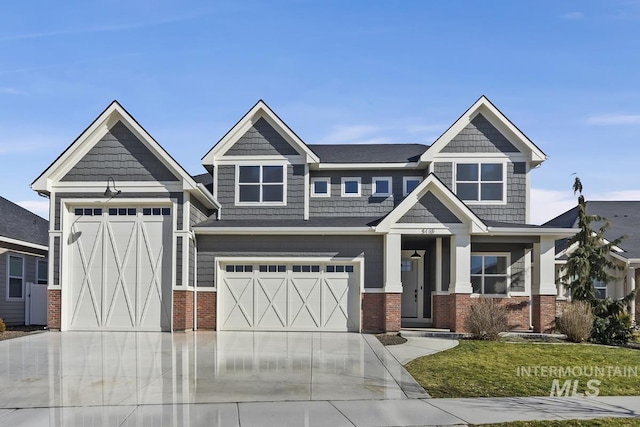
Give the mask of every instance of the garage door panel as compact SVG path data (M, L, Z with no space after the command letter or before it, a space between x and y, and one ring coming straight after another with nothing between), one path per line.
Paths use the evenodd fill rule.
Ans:
M287 300L287 281L286 277L261 277L253 280L255 280L253 284L256 294L255 302L256 316L256 327L269 329L273 328L280 329L287 326L288 321L286 308Z
M225 278L223 281L223 294L226 303L223 310L223 324L231 328L235 328L246 329L252 327L254 322L254 299L253 276L248 277L241 277Z
M322 327L320 306L321 296L321 279L317 277L307 277L299 275L294 275L290 282L290 318L291 316L290 326L294 328L309 328L314 329Z
M324 311L323 316L324 322L323 326L329 329L338 328L347 323L351 328L355 325L350 324L348 299L349 299L349 277L338 278L326 278L323 296L322 306Z

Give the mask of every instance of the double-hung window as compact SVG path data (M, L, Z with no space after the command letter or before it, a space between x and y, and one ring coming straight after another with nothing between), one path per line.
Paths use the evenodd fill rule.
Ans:
M603 300L607 298L607 287L606 283L600 280L595 280L594 283L594 287L595 297L598 299Z
M240 204L246 203L247 204L259 203L270 204L285 204L285 165L237 165L237 191L236 202Z
M471 254L471 281L474 294L491 295L507 295L509 287L509 256L505 254Z
M24 257L19 256L8 255L8 271L7 296L7 300L20 300L24 298Z
M500 203L505 201L505 196L504 163L457 163L455 172L456 192L457 196L463 201L495 203Z

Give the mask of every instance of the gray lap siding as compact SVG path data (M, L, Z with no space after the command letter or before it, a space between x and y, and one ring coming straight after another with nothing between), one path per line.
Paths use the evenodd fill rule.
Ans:
M6 324L13 325L20 325L25 323L26 282L36 283L37 259L47 259L43 257L40 258L16 252L5 252L0 254L0 317ZM23 293L23 299L7 301L7 283L8 277L7 264L9 255L14 255L23 258L24 262Z
M199 235L197 239L198 253L198 287L215 287L215 261L217 257L288 257L294 259L298 257L346 257L351 258L364 255L364 272L365 288L383 288L383 263L384 247L383 236L326 236L308 235L304 236L242 235Z

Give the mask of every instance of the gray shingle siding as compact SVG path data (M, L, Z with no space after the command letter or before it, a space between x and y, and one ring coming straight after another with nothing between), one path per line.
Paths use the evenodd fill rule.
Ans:
M295 155L299 154L264 118L260 118L224 155L241 156L274 155Z
M26 282L36 283L36 268L37 259L46 259L19 253L5 252L0 255L0 316L6 324L11 325L20 324L24 324L25 318L25 304L26 298L20 300L6 301L8 270L7 272L8 255L14 255L23 258L24 266L23 289L23 297L26 297Z
M383 170L379 171L312 171L310 178L331 178L331 190L330 197L310 197L310 217L320 217L345 215L356 216L382 216L387 214L404 199L403 192L403 176L410 176L423 177L423 170L407 171L394 171ZM361 197L341 197L341 183L342 177L361 177ZM372 181L373 177L392 177L392 195L387 197L372 197Z
M116 182L121 181L177 181L178 179L126 126L121 122L117 122L109 131L60 181L105 181L112 176Z
M478 114L471 122L442 149L442 152L449 153L516 153L520 151L510 143L507 138L502 135L482 114Z
M521 244L510 244L488 243L472 243L471 248L471 252L486 252L491 253L502 252L506 252L510 253L511 261L511 291L518 292L525 292L525 245Z
M270 216L283 219L303 218L304 212L304 165L293 165L289 164L287 167L287 197L286 206L271 206L267 205L257 206L235 206L235 165L220 165L218 168L218 200L222 207L222 215L224 219L264 218L266 216ZM261 164L257 160L255 164Z
M190 226L204 222L214 211L208 209L198 200L191 195L190 200L191 207L190 208Z
M238 256L249 257L280 256L293 258L298 257L330 256L335 257L352 257L364 255L365 259L365 288L383 288L383 236L274 236L256 235L252 236L240 235L231 236L227 235L207 235L198 237L198 285L211 287L214 283L215 266L214 262L216 257L229 257Z
M430 192L429 192L419 200L399 221L402 223L437 223L441 224L456 223L462 223L437 197Z
M507 163L507 174L506 178L507 188L507 203L504 205L490 205L468 204L468 207L481 218L485 220L515 223L526 223L526 165L523 161L515 163ZM453 162L434 162L434 172L438 177L447 187L453 191Z

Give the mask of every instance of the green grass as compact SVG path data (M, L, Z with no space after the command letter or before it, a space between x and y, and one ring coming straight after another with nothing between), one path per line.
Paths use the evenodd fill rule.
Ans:
M406 365L407 371L435 398L479 397L542 396L549 396L554 377L548 376L518 376L518 367L527 366L598 367L616 366L636 368L639 376L614 376L596 377L602 382L599 386L599 396L622 395L637 395L640 390L640 351L629 349L580 344L515 343L462 340L458 346L450 350L414 360ZM559 377L561 386L566 379L579 380L578 392L585 392L586 383L592 377Z
M584 420L572 420L550 421L513 422L496 424L483 424L482 427L503 427L507 426L512 427L623 427L640 426L640 419L636 418L602 418L604 419Z

